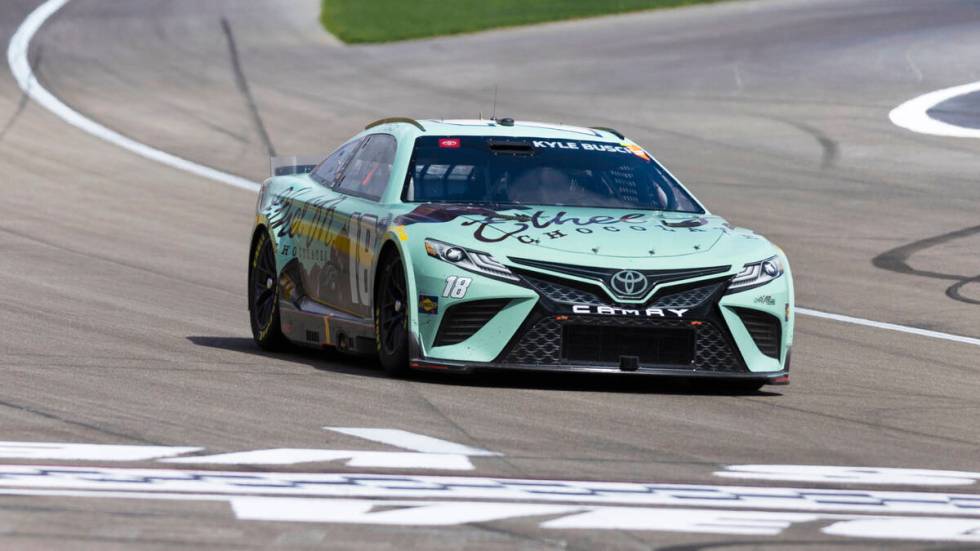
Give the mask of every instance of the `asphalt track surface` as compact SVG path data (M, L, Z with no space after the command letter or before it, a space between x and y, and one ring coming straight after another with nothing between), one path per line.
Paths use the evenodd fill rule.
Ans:
M795 271L798 304L812 309L980 338L980 186L976 186L980 141L919 135L890 124L888 110L918 94L979 79L980 4L970 1L749 1L379 46L341 47L320 30L315 1L73 0L41 29L29 55L45 88L88 117L155 148L257 181L267 176L269 154L323 154L371 120L386 116L469 117L488 112L495 85L498 116L617 127L654 152L715 212L765 235L786 249ZM402 429L504 454L473 458L473 476L672 483L725 484L714 472L730 464L836 465L980 471L980 348L969 345L807 317L798 318L791 385L739 397L650 380L526 375L389 380L367 361L314 352L267 355L252 345L245 306L246 257L255 195L150 162L72 128L25 97L6 71L0 82L0 441L196 446L214 453L270 448L390 449L322 426ZM548 530L525 518L440 528L237 520L225 503L1 496L0 546L28 548L317 547L522 548L737 548L785 546L809 549L885 545L885 541L833 538L810 522L769 538L641 530ZM0 35L5 43L38 1L5 0L0 13ZM277 472L400 472L321 462L274 467ZM899 548L949 548L951 543L887 542ZM954 491L980 493L977 483ZM49 461L50 465L112 465ZM157 462L124 464L159 469Z

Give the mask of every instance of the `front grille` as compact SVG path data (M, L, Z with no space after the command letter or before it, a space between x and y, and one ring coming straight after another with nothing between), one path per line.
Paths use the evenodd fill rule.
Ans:
M572 265L529 259L509 257L510 262L531 268L548 270L550 272L581 278L603 283L607 289L616 290L611 281L622 270L615 268L606 268ZM730 270L731 266L716 266L712 267L681 269L659 270L631 270L641 274L646 280L646 289L651 289L658 286L680 281L721 274ZM618 296L619 300L637 298L633 296ZM526 273L528 270L514 270Z
M779 359L781 342L781 323L779 318L767 313L757 310L745 308L733 308L736 312L760 351L767 356Z
M693 362L680 367L704 371L725 372L742 372L746 371L739 355L718 325L711 321L704 321L698 326L692 326L689 321L681 320L638 318L607 318L591 316L572 317L565 323L557 321L554 316L544 316L534 323L513 344L500 361L511 364L548 366L563 364L562 349L564 324L584 326L588 330L607 327L621 328L643 328L686 330L694 332L694 353ZM599 364L618 365L618 357L612 362L595 362ZM640 355L635 353L623 355Z
M509 303L509 299L496 299L473 301L455 305L448 308L444 314L437 334L435 339L434 346L443 346L461 343L472 336Z
M565 324L562 333L562 359L574 362L603 363L616 363L620 361L621 356L637 356L641 365L676 365L689 367L694 358L695 332L690 329L642 327L592 326Z
M712 284L703 285L674 293L664 295L656 298L649 306L660 308L685 308L692 309L701 305L713 296L720 289L723 284L716 282ZM667 292L671 291L668 287Z
M535 277L525 275L524 279L540 294L555 302L566 304L579 304L597 306L610 304L609 300L588 291L567 285ZM597 292L601 292L601 288L595 287Z
M614 304L599 286L568 281L568 284L541 277L535 277L521 271L523 278L535 291L552 301L563 304L575 304L595 306L610 305ZM670 286L658 292L658 296L646 306L656 308L684 308L693 309L703 304L719 291L723 284L717 280L709 282L699 282L680 291L674 291ZM594 293L585 289L589 287L593 288Z
M549 316L542 319L530 327L506 356L504 362L516 364L551 365L561 364L561 325L554 318Z

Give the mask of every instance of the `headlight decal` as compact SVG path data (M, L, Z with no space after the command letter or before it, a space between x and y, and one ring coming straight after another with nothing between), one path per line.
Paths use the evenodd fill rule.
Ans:
M778 256L774 256L767 259L754 263L746 264L740 272L732 279L727 292L729 294L755 288L768 283L782 276L785 271L781 261Z
M514 275L507 267L496 260L490 254L461 247L433 239L426 239L424 243L427 254L432 257L454 265L462 269L487 276L510 281L519 281L518 276Z

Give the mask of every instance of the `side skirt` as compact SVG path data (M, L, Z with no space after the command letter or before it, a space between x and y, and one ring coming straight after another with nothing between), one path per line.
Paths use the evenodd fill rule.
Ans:
M294 344L315 348L335 347L344 352L371 354L375 353L374 330L371 320L361 318L329 308L305 298L301 299L300 308L287 301L280 301L280 312L283 334Z

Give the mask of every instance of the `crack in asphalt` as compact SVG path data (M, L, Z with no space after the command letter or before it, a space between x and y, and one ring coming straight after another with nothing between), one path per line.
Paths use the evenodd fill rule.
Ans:
M774 119L791 126L808 134L816 140L822 149L820 170L824 170L834 166L839 156L839 146L837 142L829 137L818 129L805 123L778 119Z
M466 437L470 441L485 449L490 449L490 447L486 446L466 430L454 419L445 413L423 394L424 393L414 384L407 385L417 397L433 412ZM498 456L492 456L492 458L500 461L508 467L519 476L528 476L525 472L509 460L503 455Z
M66 253L83 256L89 259L104 262L164 278L228 294L237 294L227 288L208 284L159 271L132 263L115 259L99 254L77 250L63 245L54 241L43 239L30 234L5 227L0 227L0 233L9 235L56 249Z
M14 112L8 119L0 131L0 143L5 137L13 127L20 117L25 111L30 99L29 89L28 91L22 91ZM35 59L31 65L36 69L40 66L41 58L41 49L39 45L36 51Z
M939 435L934 433L915 430L851 418L843 415L837 415L815 411L801 407L796 407L759 401L748 397L745 401L778 409L785 410L812 416L862 426L880 431L894 432L900 434L910 435L943 442L967 445L976 448L978 443L969 439L957 438Z
M165 445L160 443L148 440L138 436L112 430L89 423L70 419L31 407L0 400L0 406L9 408L39 416L46 419L52 420L98 432L102 434L141 443L148 445Z
M944 292L949 298L963 303L980 305L980 301L962 295L961 289L969 283L980 282L980 275L959 275L913 268L908 262L910 256L925 250L951 241L976 235L980 235L980 225L978 225L919 240L884 252L872 259L872 264L877 268L901 274L920 276L934 279L956 281Z
M227 40L231 64L237 86L245 100L252 119L258 133L270 157L277 156L276 151L260 113L241 64L238 50L230 23L227 18L221 17L221 24L222 30Z

